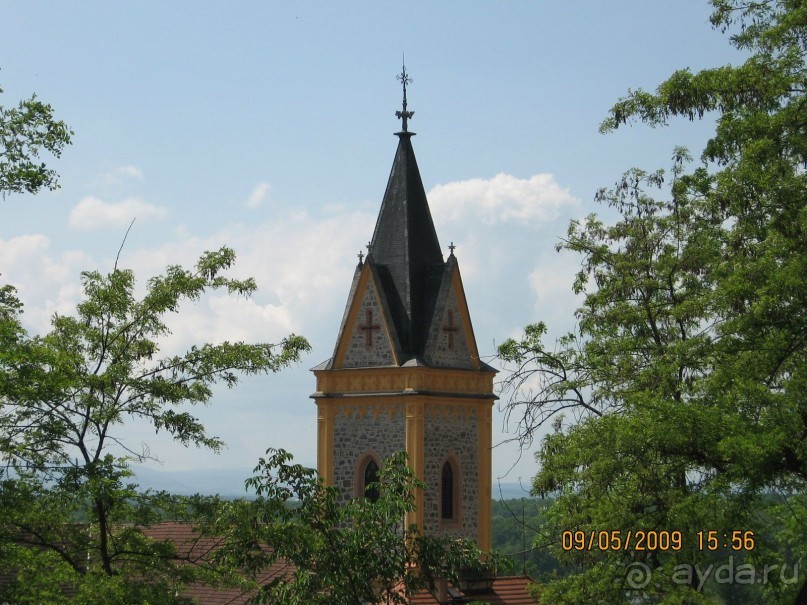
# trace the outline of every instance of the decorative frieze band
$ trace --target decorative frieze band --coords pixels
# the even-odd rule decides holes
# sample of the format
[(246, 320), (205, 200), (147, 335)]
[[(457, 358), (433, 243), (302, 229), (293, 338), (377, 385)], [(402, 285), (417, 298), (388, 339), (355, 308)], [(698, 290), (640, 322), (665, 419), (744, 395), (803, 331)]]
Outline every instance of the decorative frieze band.
[(363, 368), (351, 370), (327, 370), (315, 371), (317, 379), (317, 394), (329, 395), (367, 393), (384, 393), (435, 392), (493, 396), (493, 385), (494, 371), (477, 371), (449, 370), (441, 368), (375, 368), (369, 369)]

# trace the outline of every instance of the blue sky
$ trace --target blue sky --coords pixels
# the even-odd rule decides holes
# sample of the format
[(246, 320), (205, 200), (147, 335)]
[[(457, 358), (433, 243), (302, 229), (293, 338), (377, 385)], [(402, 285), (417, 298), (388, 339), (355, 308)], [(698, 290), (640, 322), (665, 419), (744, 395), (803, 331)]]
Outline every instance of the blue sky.
[[(676, 121), (668, 128), (629, 127), (603, 137), (597, 127), (611, 105), (630, 88), (653, 88), (677, 68), (699, 69), (741, 60), (722, 34), (709, 27), (709, 7), (701, 0), (509, 1), (382, 2), (0, 2), (4, 31), (0, 41), (0, 103), (9, 106), (36, 91), (75, 132), (74, 143), (53, 165), (61, 175), (62, 189), (34, 196), (10, 196), (0, 204), (0, 274), (20, 289), (28, 329), (44, 333), (54, 312), (69, 313), (79, 299), (78, 276), (83, 269), (110, 270), (129, 221), (137, 217), (120, 258), (143, 282), (172, 263), (191, 264), (205, 250), (229, 244), (239, 254), (237, 273), (256, 276), (261, 291), (251, 302), (213, 296), (181, 309), (163, 351), (177, 351), (201, 339), (275, 341), (292, 331), (309, 337), (314, 349), (299, 366), (272, 376), (248, 379), (235, 391), (218, 390), (211, 407), (196, 410), (211, 432), (229, 443), (222, 455), (176, 446), (144, 426), (127, 426), (122, 433), (131, 443), (147, 443), (168, 471), (215, 468), (244, 474), (268, 446), (288, 448), (302, 464), (315, 465), (316, 411), (309, 397), (315, 382), (308, 369), (331, 356), (358, 252), (370, 238), (395, 150), (401, 92), (397, 80), (403, 52), (413, 81), (408, 93), (414, 146), (442, 246), (455, 242), (481, 355), (492, 356), (497, 342), (518, 334), (525, 324), (544, 319), (555, 337), (573, 328), (572, 275), (580, 259), (553, 251), (571, 219), (597, 210), (593, 194), (633, 165), (649, 169), (668, 167), (673, 145), (685, 144), (697, 153), (710, 133), (711, 122)], [(494, 474), (509, 482), (534, 476), (537, 466), (529, 453), (519, 459), (516, 447), (494, 449)], [(513, 437), (497, 411), (494, 440)]]

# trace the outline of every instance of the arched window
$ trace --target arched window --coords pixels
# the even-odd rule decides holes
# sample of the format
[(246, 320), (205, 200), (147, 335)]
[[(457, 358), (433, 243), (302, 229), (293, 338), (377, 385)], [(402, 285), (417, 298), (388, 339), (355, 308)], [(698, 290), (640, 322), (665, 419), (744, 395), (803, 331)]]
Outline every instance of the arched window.
[(437, 468), (438, 473), (436, 481), (439, 488), (437, 496), (437, 505), (438, 529), (456, 530), (462, 528), (463, 519), (462, 466), (454, 452), (448, 452)]
[(454, 519), (455, 515), (454, 473), (453, 469), (450, 462), (446, 461), (443, 466), (441, 477), (441, 519), (450, 521)]
[(364, 467), (363, 478), (363, 487), (362, 494), (372, 502), (378, 501), (380, 495), (377, 483), (379, 476), (379, 468), (375, 460), (371, 458)]

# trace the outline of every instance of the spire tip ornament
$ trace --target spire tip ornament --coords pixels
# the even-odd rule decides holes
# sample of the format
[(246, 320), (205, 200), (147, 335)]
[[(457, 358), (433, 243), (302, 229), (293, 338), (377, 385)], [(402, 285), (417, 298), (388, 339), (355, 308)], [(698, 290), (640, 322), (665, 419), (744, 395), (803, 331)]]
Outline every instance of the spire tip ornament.
[(407, 85), (412, 83), (413, 81), (407, 73), (404, 60), (402, 67), (402, 72), (395, 78), (402, 83), (403, 93), (402, 111), (396, 111), (397, 118), (402, 120), (402, 133), (408, 133), (408, 119), (412, 118), (414, 114), (414, 111), (407, 111)]

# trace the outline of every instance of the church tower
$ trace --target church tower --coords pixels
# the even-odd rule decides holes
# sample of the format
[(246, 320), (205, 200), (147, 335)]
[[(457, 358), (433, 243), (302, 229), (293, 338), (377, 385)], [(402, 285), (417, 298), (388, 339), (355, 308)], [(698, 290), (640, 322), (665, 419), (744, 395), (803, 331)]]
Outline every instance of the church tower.
[(374, 497), (364, 489), (374, 479), (384, 459), (396, 451), (406, 450), (414, 474), (428, 485), (427, 489), (416, 494), (416, 509), (406, 521), (415, 524), (427, 535), (454, 535), (474, 540), (483, 551), (491, 550), (491, 422), (494, 369), (480, 361), (453, 243), (446, 261), (443, 257), (414, 154), (408, 123), (414, 112), (407, 111), (406, 86), (411, 82), (404, 67), (399, 79), (403, 85), (403, 111), (395, 112), (402, 122), (396, 154), (366, 258), (360, 253), (332, 358), (313, 369), (317, 384), (314, 395), (318, 412), (318, 471), (327, 483), (339, 487), (345, 499), (359, 496)]

